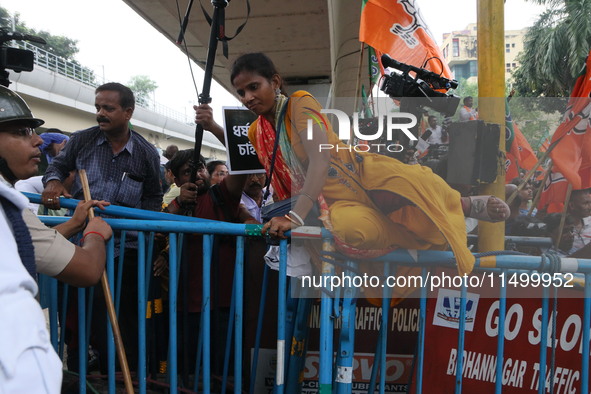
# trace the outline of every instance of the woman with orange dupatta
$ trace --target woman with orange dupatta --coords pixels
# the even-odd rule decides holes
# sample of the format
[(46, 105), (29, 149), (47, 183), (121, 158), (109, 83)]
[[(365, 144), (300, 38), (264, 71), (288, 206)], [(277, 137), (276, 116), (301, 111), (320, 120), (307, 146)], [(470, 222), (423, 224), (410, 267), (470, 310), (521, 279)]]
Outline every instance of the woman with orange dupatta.
[[(445, 250), (450, 245), (456, 257), (459, 273), (463, 275), (471, 272), (475, 259), (466, 246), (465, 215), (488, 221), (501, 221), (509, 217), (509, 208), (503, 201), (490, 196), (462, 197), (427, 167), (404, 164), (395, 159), (377, 154), (350, 150), (339, 140), (330, 123), (320, 112), (322, 106), (308, 93), (300, 90), (288, 97), (282, 93), (282, 80), (271, 60), (261, 52), (239, 56), (231, 71), (231, 81), (243, 104), (259, 117), (249, 128), (249, 138), (257, 153), (259, 159), (269, 173), (276, 138), (279, 138), (272, 180), (272, 186), (279, 200), (299, 196), (288, 215), (273, 218), (263, 226), (263, 232), (273, 237), (284, 238), (284, 233), (304, 224), (315, 203), (319, 203), (321, 214), (320, 219), (333, 235), (338, 250), (355, 258), (363, 259), (382, 255), (397, 248)], [(196, 121), (216, 134), (224, 131), (212, 119), (210, 106), (195, 106), (197, 112)], [(322, 119), (313, 126), (312, 136), (307, 136), (308, 120), (312, 115)], [(335, 149), (318, 149), (322, 144), (331, 144)]]

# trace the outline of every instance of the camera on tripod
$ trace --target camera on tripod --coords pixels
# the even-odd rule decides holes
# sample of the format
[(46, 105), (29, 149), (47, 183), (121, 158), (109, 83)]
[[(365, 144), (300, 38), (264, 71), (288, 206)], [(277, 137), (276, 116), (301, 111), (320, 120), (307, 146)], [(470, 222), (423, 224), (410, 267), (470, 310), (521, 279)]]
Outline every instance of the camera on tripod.
[(16, 72), (26, 71), (28, 72), (33, 71), (34, 65), (34, 55), (33, 51), (11, 47), (5, 45), (8, 41), (15, 40), (29, 41), (42, 44), (46, 44), (46, 41), (41, 37), (15, 32), (9, 32), (3, 29), (0, 29), (0, 84), (7, 87), (10, 83), (6, 69), (12, 70)]
[[(399, 62), (391, 58), (386, 54), (382, 54), (381, 61), (384, 67), (388, 67), (395, 68), (403, 73), (394, 73), (384, 76), (380, 89), (393, 98), (399, 98), (403, 100), (410, 97), (423, 99), (417, 102), (415, 106), (427, 106), (447, 116), (452, 116), (454, 115), (460, 101), (459, 97), (452, 94), (448, 94), (436, 91), (440, 89), (455, 89), (458, 85), (458, 81), (448, 79), (428, 70)], [(411, 71), (415, 73), (415, 77), (408, 75)]]

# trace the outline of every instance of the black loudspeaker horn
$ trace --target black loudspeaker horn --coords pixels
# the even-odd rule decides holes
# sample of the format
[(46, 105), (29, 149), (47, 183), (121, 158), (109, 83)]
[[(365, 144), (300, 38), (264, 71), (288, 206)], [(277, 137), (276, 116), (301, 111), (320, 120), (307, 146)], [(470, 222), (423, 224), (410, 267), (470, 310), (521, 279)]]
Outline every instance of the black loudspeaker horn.
[(479, 185), (493, 182), (497, 178), (498, 166), (500, 129), (499, 125), (486, 123), (480, 120), (453, 123), (448, 127), (449, 139), (449, 145), (446, 181), (451, 184)]

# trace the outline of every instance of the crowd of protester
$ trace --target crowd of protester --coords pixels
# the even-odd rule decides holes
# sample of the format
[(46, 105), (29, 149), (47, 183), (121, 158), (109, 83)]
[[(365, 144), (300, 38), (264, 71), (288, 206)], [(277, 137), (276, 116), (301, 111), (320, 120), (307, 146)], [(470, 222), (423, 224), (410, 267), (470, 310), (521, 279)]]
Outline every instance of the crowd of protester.
[[(547, 214), (531, 205), (537, 185), (518, 177), (507, 184), (505, 198), (513, 201), (508, 205), (493, 196), (477, 196), (470, 185), (447, 185), (442, 165), (434, 167), (439, 176), (417, 163), (426, 146), (435, 147), (450, 144), (446, 118), (439, 126), (439, 118), (425, 110), (421, 120), (420, 145), (409, 147), (401, 162), (387, 157), (343, 150), (343, 154), (324, 154), (312, 150), (311, 145), (329, 141), (338, 145), (330, 128), (314, 135), (311, 143), (300, 136), (287, 121), (289, 111), (320, 107), (311, 95), (299, 92), (289, 97), (284, 93), (281, 79), (267, 57), (261, 54), (249, 54), (238, 59), (234, 66), (231, 81), (244, 104), (260, 117), (250, 128), (249, 135), (267, 174), (230, 174), (224, 161), (201, 158), (195, 163), (193, 149), (180, 150), (174, 145), (168, 146), (162, 154), (129, 126), (135, 104), (133, 95), (127, 87), (112, 82), (96, 89), (97, 126), (66, 135), (55, 128), (39, 136), (38, 156), (48, 164), (34, 176), (15, 183), (16, 190), (42, 193), (42, 205), (28, 207), (34, 214), (65, 214), (59, 203), (60, 195), (84, 200), (79, 170), (86, 169), (95, 206), (110, 204), (235, 223), (262, 224), (262, 234), (273, 239), (285, 238), (286, 232), (311, 222), (317, 205), (323, 213), (320, 218), (333, 234), (342, 252), (364, 258), (363, 251), (386, 253), (392, 246), (415, 249), (453, 250), (457, 255), (459, 272), (470, 272), (474, 259), (466, 245), (465, 232), (474, 232), (478, 221), (505, 221), (506, 235), (552, 238), (551, 252), (564, 256), (585, 257), (591, 236), (591, 191), (585, 190), (573, 191), (566, 215)], [(182, 374), (186, 378), (194, 368), (197, 347), (195, 332), (199, 330), (201, 309), (202, 235), (191, 234), (186, 237), (182, 255), (179, 312), (179, 346)], [(229, 325), (235, 253), (233, 238), (216, 236), (213, 247), (213, 281), (215, 289), (212, 299), (214, 322), (212, 342), (218, 349), (223, 347)], [(122, 278), (121, 332), (132, 370), (137, 367), (137, 238), (132, 233), (123, 241), (115, 234), (115, 258), (122, 251), (125, 263)], [(254, 316), (260, 293), (262, 268), (269, 259), (264, 237), (248, 239), (246, 275), (250, 277), (246, 290), (247, 316)], [(152, 293), (155, 297), (166, 298), (169, 261), (167, 236), (159, 234), (154, 251)], [(92, 324), (89, 359), (98, 361), (92, 367), (107, 373), (105, 325)], [(162, 331), (151, 339), (156, 350), (149, 365), (155, 373), (166, 372), (167, 334)], [(297, 197), (288, 213), (263, 221), (261, 211), (264, 203)], [(196, 121), (223, 141), (223, 129), (215, 122), (209, 105), (196, 106)], [(78, 364), (75, 327), (65, 324), (69, 369), (76, 370)], [(101, 289), (97, 288), (94, 296), (93, 321), (104, 321), (106, 307)], [(472, 121), (479, 116), (468, 96), (460, 113), (460, 121)], [(213, 362), (213, 374), (222, 374), (221, 352), (215, 351)], [(315, 262), (317, 250), (305, 248), (305, 259)], [(108, 239), (111, 233), (102, 227), (98, 230), (86, 231)], [(273, 188), (272, 198), (265, 202), (266, 188)], [(74, 300), (71, 296), (69, 313), (75, 314)], [(293, 139), (273, 144), (285, 134)], [(252, 333), (254, 323), (249, 322), (245, 329)], [(290, 109), (287, 100), (300, 104)], [(392, 234), (396, 234), (398, 244), (392, 242)]]

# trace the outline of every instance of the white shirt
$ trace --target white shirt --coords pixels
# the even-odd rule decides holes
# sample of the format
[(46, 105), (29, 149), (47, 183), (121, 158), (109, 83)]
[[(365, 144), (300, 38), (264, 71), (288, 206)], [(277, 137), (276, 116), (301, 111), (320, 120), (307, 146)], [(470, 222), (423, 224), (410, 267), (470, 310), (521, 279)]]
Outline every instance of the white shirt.
[(474, 108), (468, 107), (464, 105), (460, 110), (459, 117), (459, 121), (462, 122), (468, 121), (472, 119), (473, 120), (478, 119), (478, 114)]
[(435, 128), (431, 128), (431, 127), (427, 128), (426, 131), (430, 131), (431, 133), (429, 137), (427, 138), (426, 143), (427, 141), (430, 145), (433, 144), (443, 144), (442, 137), (442, 127), (436, 124)]
[(569, 253), (573, 253), (588, 244), (591, 240), (591, 215), (582, 219), (583, 223), (581, 230), (579, 231), (575, 229), (574, 239), (572, 248)]
[(243, 191), (241, 199), (241, 204), (243, 204), (249, 212), (253, 218), (262, 223), (261, 212), (261, 207), (259, 207), (257, 203), (249, 196), (245, 193)]
[[(34, 193), (38, 194), (42, 194), (44, 187), (42, 181), (43, 176), (34, 176), (27, 179), (17, 181), (14, 186), (17, 191), (24, 192)], [(28, 207), (34, 214), (38, 214), (39, 204), (29, 202)]]
[[(13, 235), (12, 226), (7, 220), (4, 209), (0, 207), (0, 250), (2, 250), (2, 258), (0, 258), (0, 268), (3, 272), (0, 275), (0, 296), (4, 294), (20, 293), (22, 290), (26, 290), (34, 297), (37, 293), (38, 289), (36, 283), (28, 273), (21, 261), (16, 242)], [(24, 210), (28, 204), (28, 200), (20, 193), (8, 185), (4, 179), (0, 177), (0, 195), (13, 203), (19, 208)], [(0, 308), (4, 305), (0, 302)]]
[[(4, 209), (0, 206), (0, 249), (2, 253), (0, 260), (0, 320), (0, 384), (12, 384), (19, 379), (19, 369), (23, 366), (19, 364), (19, 358), (26, 352), (34, 348), (43, 349), (46, 353), (56, 355), (50, 343), (44, 316), (40, 306), (35, 297), (38, 291), (37, 283), (29, 274), (22, 263), (10, 224), (7, 220)], [(0, 194), (9, 200), (22, 210), (27, 207), (28, 201), (24, 196), (8, 185), (5, 180), (0, 179)], [(61, 370), (54, 370), (50, 373), (61, 375)]]

